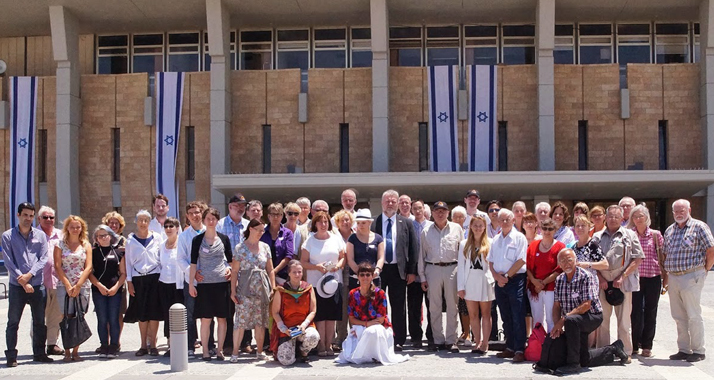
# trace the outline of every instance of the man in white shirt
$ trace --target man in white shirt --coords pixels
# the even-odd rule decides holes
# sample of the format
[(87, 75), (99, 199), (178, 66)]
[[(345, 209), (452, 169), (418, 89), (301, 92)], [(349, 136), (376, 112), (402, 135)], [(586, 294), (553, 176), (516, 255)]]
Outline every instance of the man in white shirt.
[(401, 194), (398, 201), (398, 205), (399, 215), (400, 215), (413, 221), (415, 217), (412, 213), (411, 208), (412, 199), (406, 194)]
[(62, 231), (54, 227), (55, 223), (55, 211), (51, 208), (47, 206), (42, 206), (39, 210), (37, 216), (38, 225), (46, 235), (48, 244), (48, 259), (43, 272), (43, 281), (46, 291), (45, 321), (47, 328), (47, 355), (64, 355), (64, 350), (59, 348), (57, 344), (60, 332), (60, 323), (62, 320), (62, 315), (56, 295), (56, 288), (59, 281), (54, 268), (54, 260), (53, 258), (54, 248), (63, 238)]
[[(184, 277), (184, 281), (177, 281), (177, 288), (183, 289), (184, 295), (184, 304), (187, 310), (188, 334), (188, 349), (189, 357), (193, 356), (194, 346), (195, 342), (198, 338), (195, 319), (193, 317), (195, 302), (195, 298), (190, 296), (188, 283), (189, 279), (191, 259), (191, 247), (193, 238), (205, 231), (205, 227), (202, 222), (202, 212), (207, 209), (207, 205), (203, 202), (197, 201), (187, 203), (186, 210), (186, 215), (190, 223), (190, 227), (180, 233), (177, 242), (177, 266), (183, 273)], [(210, 341), (201, 343), (210, 345)]]
[[(427, 294), (431, 310), (430, 319), (435, 344), (428, 350), (445, 349), (458, 354), (457, 340), (458, 312), (457, 306), (458, 302), (456, 275), (459, 244), (463, 237), (463, 230), (461, 226), (448, 220), (449, 210), (447, 204), (442, 201), (438, 201), (432, 206), (433, 224), (425, 227), (420, 236), (418, 269), (419, 275), (422, 279), (421, 287)], [(443, 330), (442, 313), (442, 293), (446, 303), (446, 331)]]
[(152, 200), (152, 207), (154, 214), (154, 218), (150, 222), (149, 226), (149, 230), (154, 232), (160, 235), (164, 241), (167, 239), (164, 229), (164, 222), (166, 221), (169, 210), (169, 200), (165, 195), (161, 194), (156, 194)]
[(526, 282), (526, 253), (528, 244), (525, 236), (513, 228), (515, 220), (513, 213), (507, 209), (501, 209), (498, 213), (498, 220), (501, 225), (501, 230), (494, 238), (487, 258), (489, 262), (490, 269), (497, 283), (495, 289), (496, 301), (502, 315), (507, 349), (496, 355), (500, 358), (513, 358), (513, 362), (525, 362), (524, 354), (526, 338), (524, 291)]

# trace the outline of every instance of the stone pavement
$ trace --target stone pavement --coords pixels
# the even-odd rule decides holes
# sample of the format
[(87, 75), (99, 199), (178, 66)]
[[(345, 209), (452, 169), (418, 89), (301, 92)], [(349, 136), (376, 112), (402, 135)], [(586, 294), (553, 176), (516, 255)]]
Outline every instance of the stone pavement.
[[(539, 378), (548, 379), (553, 377), (533, 372), (530, 363), (516, 364), (495, 357), (495, 352), (491, 352), (485, 357), (473, 357), (466, 348), (459, 354), (441, 353), (435, 354), (420, 350), (405, 349), (405, 353), (412, 357), (408, 362), (391, 366), (375, 365), (339, 365), (328, 359), (315, 359), (307, 364), (299, 364), (285, 368), (273, 362), (259, 362), (244, 354), (237, 363), (191, 360), (188, 371), (181, 373), (171, 373), (169, 358), (146, 356), (138, 359), (132, 352), (138, 347), (138, 329), (136, 325), (127, 324), (122, 339), (123, 352), (118, 358), (111, 360), (97, 358), (93, 351), (99, 345), (96, 334), (79, 349), (86, 361), (74, 363), (57, 362), (48, 364), (38, 364), (31, 362), (31, 345), (29, 336), (30, 314), (28, 306), (24, 313), (19, 332), (19, 367), (6, 369), (4, 355), (0, 360), (0, 380), (20, 379), (25, 380), (106, 380), (172, 379), (209, 380), (238, 379), (263, 380), (277, 379), (286, 380), (345, 380), (369, 378), (373, 380), (402, 379), (416, 380), (446, 378), (457, 380), (481, 378), (498, 379), (524, 379)], [(706, 360), (695, 364), (667, 360), (668, 356), (677, 351), (675, 326), (670, 314), (668, 296), (663, 296), (660, 302), (653, 358), (645, 359), (633, 358), (633, 363), (624, 367), (618, 364), (586, 370), (577, 375), (577, 379), (666, 379), (689, 380), (714, 378), (714, 352)], [(706, 281), (702, 303), (706, 327), (706, 340), (711, 345), (714, 338), (714, 278)], [(0, 334), (4, 336), (7, 323), (7, 300), (0, 296)], [(91, 328), (96, 332), (96, 319), (91, 307), (88, 318)], [(2, 274), (0, 281), (7, 283), (7, 276)], [(4, 351), (4, 339), (0, 339)]]

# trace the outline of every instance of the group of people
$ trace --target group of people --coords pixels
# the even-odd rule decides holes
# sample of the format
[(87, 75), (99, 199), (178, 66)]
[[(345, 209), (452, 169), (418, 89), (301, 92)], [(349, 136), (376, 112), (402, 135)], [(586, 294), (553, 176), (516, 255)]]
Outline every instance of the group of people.
[[(10, 280), (6, 359), (9, 367), (17, 365), (17, 327), (25, 304), (30, 304), (33, 317), (33, 359), (40, 362), (53, 361), (47, 355), (64, 355), (64, 361), (79, 361), (78, 347), (57, 346), (61, 318), (89, 305), (90, 291), (97, 315), (100, 357), (113, 358), (119, 351), (123, 322), (138, 322), (142, 344), (135, 355), (157, 355), (158, 322), (164, 321), (164, 335), (168, 338), (168, 309), (176, 302), (187, 306), (190, 356), (200, 342), (203, 360), (238, 360), (240, 351), (251, 352), (254, 338), (257, 359), (267, 360), (266, 351), (282, 364), (308, 360), (310, 352), (345, 363), (379, 362), (392, 365), (409, 359), (402, 352), (409, 333), (413, 348), (421, 348), (426, 335), (428, 351), (459, 352), (459, 345), (472, 346), (472, 354), (485, 355), (491, 342), (498, 339), (498, 313), (502, 320), (506, 348), (495, 356), (522, 363), (529, 330), (541, 327), (554, 338), (565, 334), (568, 344), (567, 365), (560, 370), (565, 374), (618, 359), (628, 364), (631, 355), (651, 356), (659, 297), (669, 290), (672, 315), (677, 324), (679, 351), (669, 358), (694, 362), (705, 359), (703, 325), (699, 302), (704, 278), (714, 262), (714, 239), (707, 224), (692, 218), (688, 200), (677, 200), (672, 207), (675, 222), (663, 234), (651, 228), (649, 209), (628, 197), (606, 208), (578, 203), (573, 207), (572, 228), (569, 208), (562, 202), (536, 204), (532, 214), (521, 201), (506, 209), (500, 200), (488, 201), (485, 212), (479, 210), (480, 192), (469, 189), (462, 205), (452, 209), (442, 200), (429, 205), (389, 189), (382, 194), (380, 214), (374, 217), (369, 209), (356, 209), (357, 193), (350, 188), (341, 194), (342, 209), (331, 217), (327, 202), (303, 197), (287, 204), (271, 203), (264, 221), (262, 203), (237, 194), (229, 199), (227, 216), (197, 200), (186, 204), (184, 224), (168, 215), (168, 199), (159, 193), (152, 200), (153, 215), (144, 209), (135, 214), (136, 231), (124, 238), (125, 219), (116, 212), (107, 213), (90, 238), (87, 225), (79, 216), (69, 216), (57, 230), (54, 210), (43, 205), (36, 214), (39, 227), (34, 229), (35, 207), (27, 202), (17, 206), (19, 225), (3, 234), (2, 245)], [(611, 344), (609, 327), (613, 309), (617, 320), (617, 340)], [(422, 329), (423, 303), (426, 307), (427, 330)]]

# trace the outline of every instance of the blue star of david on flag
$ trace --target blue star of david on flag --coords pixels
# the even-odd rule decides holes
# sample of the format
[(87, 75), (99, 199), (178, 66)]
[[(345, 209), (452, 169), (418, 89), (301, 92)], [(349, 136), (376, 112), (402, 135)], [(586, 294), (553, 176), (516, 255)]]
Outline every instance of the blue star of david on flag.
[(22, 148), (26, 148), (28, 144), (27, 140), (25, 138), (21, 138), (18, 143), (18, 145)]
[(487, 121), (488, 117), (487, 113), (485, 112), (479, 112), (477, 119), (482, 123)]
[(169, 135), (168, 134), (164, 140), (164, 141), (166, 144), (167, 145), (173, 145), (174, 141), (174, 140), (173, 136)]
[(447, 121), (448, 120), (448, 116), (446, 112), (440, 112), (438, 118), (439, 122), (441, 122), (442, 123)]

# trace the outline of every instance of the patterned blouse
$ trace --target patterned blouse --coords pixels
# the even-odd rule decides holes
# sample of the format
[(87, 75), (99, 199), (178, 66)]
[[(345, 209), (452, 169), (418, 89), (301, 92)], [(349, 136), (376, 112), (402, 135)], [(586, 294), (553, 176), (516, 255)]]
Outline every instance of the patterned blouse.
[[(578, 247), (576, 243), (572, 248), (575, 253), (578, 262), (590, 262), (592, 263), (602, 261), (604, 257), (602, 250), (599, 245), (597, 239), (590, 239), (584, 246)], [(591, 268), (585, 270), (589, 271), (592, 275), (596, 276), (597, 271)]]
[[(65, 245), (64, 241), (60, 241), (58, 245), (62, 252), (62, 268), (70, 284), (75, 285), (77, 284), (85, 268), (85, 264), (87, 255), (86, 251), (83, 245), (79, 246), (76, 251), (72, 251)], [(92, 284), (86, 280), (82, 286), (84, 288), (89, 288)], [(60, 282), (57, 286), (63, 286), (64, 284)]]
[(384, 317), (384, 321), (382, 325), (386, 328), (390, 328), (392, 326), (387, 315), (387, 302), (385, 292), (381, 289), (377, 287), (374, 288), (374, 296), (370, 303), (367, 298), (362, 296), (359, 287), (350, 291), (348, 306), (348, 314), (364, 322), (370, 321), (380, 317)]

